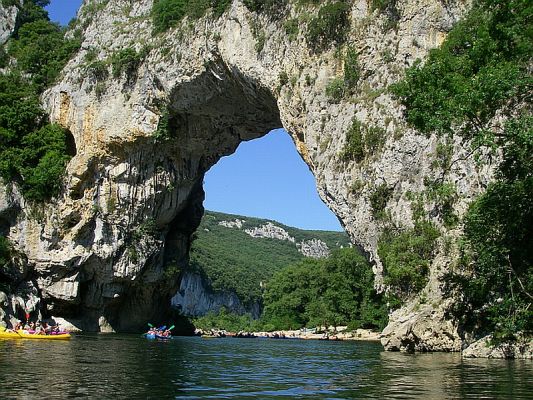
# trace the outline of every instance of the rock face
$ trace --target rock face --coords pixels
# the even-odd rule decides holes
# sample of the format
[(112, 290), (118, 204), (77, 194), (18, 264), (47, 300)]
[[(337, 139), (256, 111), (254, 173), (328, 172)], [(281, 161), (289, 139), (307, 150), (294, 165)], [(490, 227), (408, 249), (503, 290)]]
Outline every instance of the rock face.
[(326, 243), (319, 239), (310, 239), (312, 240), (303, 241), (297, 244), (298, 249), (303, 255), (307, 257), (318, 258), (323, 258), (327, 257), (330, 253), (329, 249)]
[(243, 225), (243, 224), (247, 221), (239, 219), (236, 219), (232, 221), (223, 221), (219, 222), (219, 225), (229, 228), (234, 228), (241, 229)]
[[(387, 14), (369, 8), (367, 0), (356, 0), (351, 3), (348, 45), (356, 50), (362, 76), (351, 98), (333, 100), (325, 95), (328, 84), (343, 74), (343, 56), (346, 46), (316, 54), (310, 50), (302, 31), (290, 39), (281, 20), (250, 12), (240, 0), (235, 0), (222, 18), (207, 17), (194, 22), (184, 20), (178, 27), (160, 35), (152, 35), (151, 0), (131, 2), (123, 0), (86, 0), (80, 10), (78, 26), (83, 32), (82, 50), (66, 66), (61, 81), (42, 96), (52, 120), (68, 128), (75, 139), (77, 155), (68, 164), (63, 195), (39, 211), (39, 219), (23, 203), (9, 227), (9, 238), (26, 257), (49, 313), (81, 321), (85, 329), (131, 329), (158, 315), (179, 287), (179, 278), (171, 271), (186, 263), (190, 237), (202, 216), (203, 174), (223, 156), (233, 153), (240, 142), (264, 136), (269, 130), (283, 126), (291, 135), (296, 147), (314, 175), (320, 196), (338, 217), (355, 244), (363, 248), (375, 265), (376, 285), (382, 284), (382, 267), (377, 252), (377, 239), (387, 225), (412, 227), (411, 201), (408, 194), (425, 190), (424, 178), (434, 178), (442, 172), (434, 167), (438, 138), (422, 136), (406, 127), (400, 108), (385, 89), (400, 78), (404, 69), (440, 43), (468, 6), (463, 0), (406, 0), (398, 3), (396, 29), (390, 29)], [(450, 261), (443, 250), (432, 266), (425, 295), (432, 300), (418, 309), (415, 301), (393, 315), (383, 343), (387, 349), (458, 350), (460, 342), (456, 327), (445, 319), (439, 284), (440, 272)], [(448, 178), (456, 184), (459, 198), (454, 207), (459, 215), (491, 179), (491, 169), (474, 164), (461, 143), (452, 141), (453, 167)], [(382, 132), (382, 150), (361, 162), (345, 162), (340, 155), (346, 142), (346, 133), (355, 119)], [(109, 62), (114, 54), (129, 47), (144, 55), (128, 73), (112, 73)], [(391, 194), (385, 206), (390, 219), (386, 223), (373, 215), (370, 199), (377, 187), (384, 184)], [(89, 52), (103, 62), (108, 74), (98, 75), (87, 65), (86, 57)], [(162, 137), (156, 129), (165, 122), (170, 132)], [(287, 19), (303, 11), (289, 5)], [(304, 10), (315, 16), (317, 7)]]
[(469, 358), (500, 358), (523, 359), (533, 360), (533, 339), (526, 340), (523, 338), (519, 338), (516, 342), (499, 344), (495, 346), (490, 344), (491, 336), (487, 336), (473, 343), (462, 352), (463, 356)]
[(7, 7), (0, 5), (0, 21), (2, 22), (0, 25), (0, 45), (3, 45), (9, 38), (15, 28), (18, 10), (16, 6), (11, 6)]
[(179, 290), (171, 300), (172, 306), (179, 308), (182, 314), (188, 316), (203, 316), (209, 312), (213, 312), (217, 313), (223, 307), (233, 312), (241, 315), (249, 313), (256, 319), (260, 317), (260, 306), (256, 303), (247, 307), (243, 304), (234, 292), (224, 292), (212, 291), (206, 286), (202, 277), (198, 274), (187, 272), (182, 277)]
[[(330, 254), (330, 250), (327, 244), (322, 240), (315, 238), (298, 242), (283, 228), (271, 222), (251, 228), (244, 229), (244, 232), (253, 238), (266, 238), (284, 241), (288, 241), (294, 243), (300, 253), (307, 257), (318, 258), (325, 258)], [(245, 220), (236, 219), (233, 221), (222, 221), (218, 224), (228, 228), (241, 229)]]
[(252, 237), (257, 238), (268, 238), (280, 240), (284, 240), (289, 241), (294, 243), (295, 239), (289, 235), (289, 233), (282, 228), (275, 225), (270, 222), (262, 226), (251, 229), (246, 229), (245, 232)]

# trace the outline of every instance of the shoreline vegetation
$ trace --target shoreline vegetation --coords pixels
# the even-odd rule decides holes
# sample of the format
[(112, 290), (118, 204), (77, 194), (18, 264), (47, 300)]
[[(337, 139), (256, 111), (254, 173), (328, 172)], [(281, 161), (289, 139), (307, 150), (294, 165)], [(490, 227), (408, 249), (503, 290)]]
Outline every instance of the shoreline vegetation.
[(347, 326), (349, 331), (355, 331), (360, 328), (381, 331), (387, 324), (390, 305), (387, 298), (374, 290), (374, 276), (369, 262), (353, 247), (333, 250), (329, 257), (320, 259), (308, 258), (277, 271), (262, 287), (261, 307), (262, 312), (259, 318), (253, 318), (251, 313), (240, 315), (234, 310), (223, 307), (217, 312), (212, 311), (202, 316), (192, 318), (192, 324), (203, 331), (220, 330), (231, 332), (260, 332), (291, 331), (308, 327), (335, 327)]
[(221, 329), (195, 329), (195, 336), (199, 336), (205, 338), (258, 338), (281, 339), (319, 340), (324, 340), (343, 341), (347, 340), (360, 341), (380, 341), (381, 332), (374, 331), (370, 329), (364, 329), (360, 328), (355, 330), (349, 330), (347, 326), (344, 326), (335, 328), (331, 327), (327, 329), (308, 329), (304, 328), (296, 330), (257, 331), (253, 332), (242, 331), (236, 332), (232, 332)]

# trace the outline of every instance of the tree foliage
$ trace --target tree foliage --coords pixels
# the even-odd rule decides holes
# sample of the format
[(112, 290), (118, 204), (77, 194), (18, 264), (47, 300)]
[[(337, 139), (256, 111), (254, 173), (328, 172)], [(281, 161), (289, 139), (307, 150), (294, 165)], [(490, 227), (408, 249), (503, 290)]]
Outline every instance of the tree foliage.
[(346, 142), (340, 155), (341, 158), (345, 161), (351, 161), (360, 162), (369, 157), (379, 152), (385, 143), (386, 139), (386, 134), (385, 130), (379, 127), (365, 125), (356, 118), (354, 118), (351, 126), (346, 133)]
[(215, 16), (219, 17), (224, 13), (231, 4), (231, 0), (155, 0), (152, 9), (153, 32), (157, 34), (166, 31), (175, 26), (186, 16), (195, 19), (201, 18), (207, 13), (209, 9), (212, 9)]
[(8, 240), (4, 236), (0, 236), (0, 268), (2, 268), (5, 264), (9, 262), (10, 256), (10, 245)]
[(1, 235), (0, 236), (0, 291), (10, 293), (10, 284), (11, 280), (9, 276), (9, 263), (12, 257), (11, 252), (11, 244), (8, 239)]
[(349, 5), (344, 1), (338, 1), (331, 3), (327, 3), (320, 8), (316, 17), (312, 18), (308, 24), (306, 36), (308, 45), (317, 53), (327, 50), (333, 43), (340, 44), (345, 43), (349, 25)]
[(32, 83), (36, 85), (37, 90), (41, 91), (55, 81), (62, 68), (73, 53), (79, 48), (80, 44), (79, 40), (64, 40), (64, 31), (56, 24), (52, 23), (47, 19), (40, 19), (35, 21), (26, 23), (19, 28), (18, 32), (17, 39), (11, 41), (9, 47), (9, 55), (17, 59), (17, 68), (31, 75)]
[(408, 70), (405, 79), (391, 88), (405, 106), (407, 121), (423, 132), (453, 133), (454, 128), (461, 127), (461, 134), (468, 138), (474, 137), (480, 141), (486, 139), (488, 124), (498, 110), (512, 110), (515, 105), (520, 103), (530, 94), (532, 80), (527, 68), (532, 52), (532, 36), (531, 19), (533, 6), (526, 0), (478, 0), (464, 20), (458, 22), (440, 48), (431, 51), (425, 63), (418, 62)]
[(427, 221), (416, 221), (414, 228), (401, 231), (385, 231), (378, 243), (378, 254), (383, 265), (384, 273), (384, 283), (389, 286), (393, 294), (401, 300), (406, 300), (419, 292), (426, 285), (428, 278), (429, 265), (433, 257), (437, 238), (439, 237), (439, 232), (433, 224)]
[(352, 248), (335, 250), (328, 259), (319, 260), (307, 259), (277, 272), (268, 283), (264, 298), (265, 308), (263, 319), (263, 325), (271, 330), (280, 329), (296, 329), (306, 326), (323, 326), (349, 324), (353, 327), (360, 327), (382, 329), (386, 324), (388, 319), (386, 307), (381, 296), (374, 291), (373, 284), (374, 277), (369, 263), (358, 251)]
[(218, 313), (210, 312), (204, 316), (192, 319), (194, 326), (205, 331), (212, 329), (220, 329), (232, 332), (246, 331), (247, 332), (260, 331), (262, 328), (261, 321), (253, 319), (251, 315), (238, 315), (229, 311), (225, 308), (221, 308)]
[[(213, 290), (232, 291), (245, 303), (260, 302), (262, 297), (261, 282), (266, 283), (275, 272), (304, 258), (294, 243), (270, 238), (252, 238), (242, 230), (260, 226), (269, 221), (248, 217), (243, 217), (207, 211), (197, 231), (196, 236), (191, 248), (191, 267), (205, 276)], [(325, 242), (329, 248), (348, 246), (349, 239), (346, 233), (318, 231), (305, 231), (284, 226), (276, 223), (287, 231), (290, 236), (294, 237), (296, 242), (316, 238)], [(241, 228), (228, 228), (218, 224), (222, 221), (236, 220), (234, 219), (246, 220)]]
[(112, 68), (113, 77), (118, 78), (124, 75), (127, 77), (128, 81), (132, 81), (136, 77), (137, 71), (143, 60), (145, 56), (145, 51), (138, 52), (132, 48), (126, 48), (120, 50), (112, 55), (110, 60)]
[(56, 125), (47, 124), (47, 116), (40, 106), (39, 95), (46, 87), (54, 82), (62, 68), (72, 54), (79, 46), (79, 40), (64, 40), (64, 32), (55, 24), (50, 22), (46, 12), (41, 8), (48, 3), (44, 1), (25, 2), (20, 14), (21, 23), (14, 38), (8, 42), (8, 55), (14, 60), (8, 72), (0, 76), (0, 177), (9, 182), (18, 182), (24, 195), (28, 200), (43, 201), (58, 193), (65, 166), (69, 158), (66, 131)]
[[(488, 144), (502, 153), (503, 160), (498, 169), (497, 179), (470, 207), (465, 219), (465, 234), (462, 247), (462, 259), (457, 268), (448, 275), (446, 282), (447, 293), (462, 298), (453, 311), (465, 328), (479, 334), (494, 332), (496, 339), (512, 339), (517, 331), (532, 332), (533, 252), (533, 193), (532, 160), (533, 142), (531, 107), (531, 61), (533, 54), (532, 28), (533, 4), (526, 0), (477, 0), (464, 20), (456, 24), (441, 47), (432, 51), (424, 64), (418, 63), (407, 71), (406, 79), (391, 88), (405, 106), (406, 119), (422, 132), (444, 134), (457, 132), (476, 147)], [(507, 121), (502, 129), (500, 124), (492, 124), (496, 115)]]
[(259, 13), (268, 13), (274, 15), (280, 12), (284, 9), (287, 4), (287, 0), (243, 0), (243, 2), (247, 8), (251, 11)]
[(393, 188), (389, 187), (385, 182), (381, 184), (376, 186), (373, 191), (369, 196), (369, 200), (372, 210), (373, 216), (377, 219), (383, 219), (385, 215), (385, 211), (387, 204), (391, 198), (393, 193)]
[(457, 270), (451, 272), (448, 277), (448, 288), (461, 296), (463, 301), (459, 302), (454, 311), (464, 325), (480, 334), (494, 332), (497, 339), (513, 339), (516, 332), (522, 331), (533, 333), (533, 327), (533, 236), (533, 116), (523, 116), (522, 118), (508, 122), (505, 131), (507, 138), (503, 151), (504, 158), (498, 173), (500, 179), (489, 186), (486, 193), (472, 204), (465, 219), (465, 242), (463, 248), (463, 256)]

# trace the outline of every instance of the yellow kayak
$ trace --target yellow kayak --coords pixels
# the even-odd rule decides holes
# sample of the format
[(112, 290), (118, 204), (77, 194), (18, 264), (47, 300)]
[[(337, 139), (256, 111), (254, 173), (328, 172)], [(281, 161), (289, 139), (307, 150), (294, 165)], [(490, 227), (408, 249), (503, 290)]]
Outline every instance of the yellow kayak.
[(67, 333), (52, 335), (41, 335), (32, 333), (22, 330), (16, 332), (12, 332), (4, 331), (0, 332), (0, 338), (23, 339), (32, 339), (53, 340), (67, 340), (71, 338), (71, 334)]
[(19, 334), (15, 332), (3, 331), (1, 331), (0, 334), (0, 338), (12, 338), (16, 339), (21, 338)]

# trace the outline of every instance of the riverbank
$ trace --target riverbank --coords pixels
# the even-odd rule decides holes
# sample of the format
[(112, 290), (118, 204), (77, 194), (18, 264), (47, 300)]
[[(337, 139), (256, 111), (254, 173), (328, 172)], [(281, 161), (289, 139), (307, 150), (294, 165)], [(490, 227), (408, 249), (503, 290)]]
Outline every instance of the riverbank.
[(317, 333), (312, 331), (298, 330), (293, 330), (269, 332), (258, 332), (255, 334), (261, 337), (285, 338), (308, 340), (352, 340), (375, 341), (379, 341), (380, 333), (364, 329), (359, 329), (355, 331), (343, 331), (333, 332), (329, 331), (322, 333)]
[(254, 332), (228, 332), (224, 330), (217, 329), (205, 330), (198, 329), (194, 332), (197, 336), (210, 337), (231, 337), (254, 338), (290, 339), (313, 340), (342, 340), (379, 341), (381, 333), (375, 331), (364, 329), (358, 329), (355, 331), (349, 331), (341, 328), (336, 330), (328, 330), (318, 331), (314, 329), (283, 330), (268, 332), (264, 331)]

